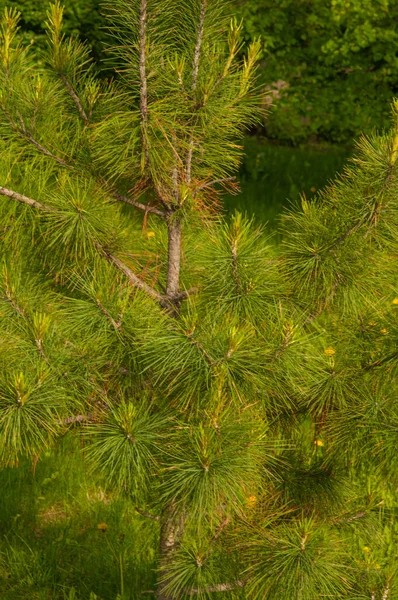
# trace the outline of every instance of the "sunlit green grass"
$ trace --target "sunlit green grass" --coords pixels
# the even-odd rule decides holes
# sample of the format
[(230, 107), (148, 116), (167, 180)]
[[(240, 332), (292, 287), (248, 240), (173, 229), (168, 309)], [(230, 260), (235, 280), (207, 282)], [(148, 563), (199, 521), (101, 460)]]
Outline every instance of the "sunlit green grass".
[(235, 196), (223, 196), (223, 202), (226, 209), (231, 214), (235, 209), (253, 216), (258, 222), (266, 224), (269, 232), (274, 232), (277, 227), (278, 217), (285, 208), (291, 208), (300, 200), (300, 196), (305, 195), (309, 200), (332, 179), (337, 173), (342, 171), (350, 155), (350, 150), (344, 147), (326, 146), (312, 146), (300, 148), (281, 146), (259, 141), (255, 138), (247, 138), (245, 142), (245, 158), (240, 173), (241, 193)]
[(34, 473), (32, 465), (22, 463), (18, 469), (8, 469), (0, 472), (0, 487), (2, 491), (0, 505), (0, 599), (5, 600), (89, 599), (92, 591), (102, 600), (115, 600), (119, 593), (124, 600), (136, 597), (133, 590), (153, 589), (155, 579), (154, 564), (158, 524), (137, 514), (131, 504), (125, 499), (112, 496), (100, 480), (87, 473), (83, 449), (78, 433), (69, 433), (54, 450), (41, 458)]

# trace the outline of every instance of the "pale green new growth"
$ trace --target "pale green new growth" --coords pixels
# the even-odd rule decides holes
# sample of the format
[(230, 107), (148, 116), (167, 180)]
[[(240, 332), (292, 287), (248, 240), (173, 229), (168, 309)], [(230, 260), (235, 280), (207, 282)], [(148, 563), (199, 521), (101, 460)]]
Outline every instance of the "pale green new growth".
[(269, 246), (262, 230), (239, 214), (225, 221), (219, 211), (220, 189), (238, 190), (234, 178), (242, 153), (240, 137), (260, 116), (254, 75), (261, 47), (256, 41), (242, 58), (241, 27), (219, 0), (117, 0), (105, 3), (111, 33), (109, 64), (115, 67), (115, 78), (104, 83), (96, 79), (86, 46), (62, 35), (62, 8), (57, 1), (48, 13), (48, 53), (38, 62), (18, 43), (18, 13), (6, 10), (0, 30), (0, 240), (2, 268), (0, 278), (0, 460), (3, 467), (16, 466), (23, 456), (34, 461), (65, 432), (81, 426), (88, 465), (104, 474), (110, 487), (128, 497), (139, 514), (160, 521), (156, 564), (158, 600), (219, 597), (290, 600), (329, 598), (391, 600), (396, 592), (396, 546), (398, 305), (396, 262), (398, 254), (398, 173), (396, 165), (396, 113), (392, 132), (359, 141), (357, 155), (340, 180), (333, 183), (313, 202), (307, 201), (283, 218), (284, 242), (280, 249)]

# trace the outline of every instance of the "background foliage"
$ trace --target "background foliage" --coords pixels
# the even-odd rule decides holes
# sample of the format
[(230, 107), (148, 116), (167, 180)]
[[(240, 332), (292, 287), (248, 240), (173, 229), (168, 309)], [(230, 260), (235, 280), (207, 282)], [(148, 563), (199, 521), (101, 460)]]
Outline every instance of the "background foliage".
[[(398, 31), (398, 4), (396, 0), (253, 0), (234, 0), (238, 17), (243, 19), (246, 43), (261, 35), (263, 43), (263, 56), (260, 71), (260, 81), (269, 87), (275, 107), (265, 123), (265, 132), (268, 137), (287, 143), (297, 144), (311, 140), (327, 140), (337, 143), (348, 143), (362, 131), (368, 133), (373, 127), (386, 128), (389, 124), (389, 103), (398, 89)], [(75, 34), (88, 41), (97, 60), (101, 58), (101, 52), (106, 36), (103, 17), (100, 13), (100, 0), (66, 0), (65, 24), (67, 33)], [(33, 41), (41, 49), (45, 43), (44, 26), (49, 2), (45, 0), (0, 0), (0, 11), (6, 6), (16, 7), (22, 14), (22, 33), (27, 43)]]

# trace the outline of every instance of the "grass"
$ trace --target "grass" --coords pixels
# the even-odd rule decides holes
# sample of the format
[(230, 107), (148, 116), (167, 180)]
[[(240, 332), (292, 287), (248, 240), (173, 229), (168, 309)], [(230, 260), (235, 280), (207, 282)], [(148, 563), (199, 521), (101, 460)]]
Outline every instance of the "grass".
[(153, 589), (155, 582), (155, 554), (158, 524), (137, 514), (127, 500), (109, 494), (102, 481), (87, 473), (83, 450), (78, 433), (69, 433), (51, 453), (47, 453), (38, 464), (35, 473), (31, 465), (23, 464), (17, 469), (8, 469), (0, 472), (0, 486), (2, 490), (0, 505), (0, 599), (5, 600), (55, 600), (90, 599), (113, 600), (117, 598), (128, 600), (135, 598), (134, 589)]
[(223, 202), (228, 213), (232, 213), (235, 209), (253, 216), (259, 223), (267, 223), (268, 232), (274, 232), (277, 226), (278, 217), (284, 208), (289, 208), (295, 205), (304, 194), (309, 200), (332, 179), (337, 172), (341, 172), (350, 155), (350, 150), (343, 147), (327, 146), (323, 147), (311, 146), (300, 148), (281, 146), (259, 141), (255, 138), (247, 138), (245, 142), (245, 158), (240, 173), (241, 193), (236, 196), (223, 196)]

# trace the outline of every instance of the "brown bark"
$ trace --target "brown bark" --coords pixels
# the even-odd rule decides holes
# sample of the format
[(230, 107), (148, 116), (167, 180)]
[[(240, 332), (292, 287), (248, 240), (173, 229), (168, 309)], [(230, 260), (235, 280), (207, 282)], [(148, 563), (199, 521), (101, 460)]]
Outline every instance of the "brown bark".
[(21, 194), (0, 186), (0, 195), (8, 197), (17, 201), (21, 203), (26, 204), (33, 208), (44, 210), (52, 210), (52, 209), (41, 204), (41, 203)]
[(140, 45), (139, 50), (139, 62), (140, 84), (140, 103), (141, 123), (142, 141), (145, 157), (145, 166), (148, 167), (149, 163), (149, 154), (147, 138), (148, 106), (147, 74), (146, 71), (146, 44), (147, 38), (146, 34), (147, 30), (147, 0), (141, 0), (140, 13), (140, 24), (139, 41)]
[(173, 560), (173, 556), (178, 547), (184, 532), (185, 520), (185, 515), (184, 510), (180, 510), (176, 508), (173, 501), (163, 512), (160, 536), (160, 580), (156, 594), (157, 600), (174, 600), (167, 589), (169, 566)]
[[(197, 38), (194, 53), (192, 75), (192, 84), (191, 88), (194, 93), (197, 88), (197, 84), (198, 80), (200, 59), (203, 39), (204, 25), (207, 7), (207, 0), (202, 0), (198, 27)], [(194, 140), (192, 135), (191, 138), (187, 156), (186, 167), (186, 177), (188, 185), (191, 181), (192, 161), (194, 146)]]
[(180, 263), (181, 265), (181, 222), (177, 216), (172, 216), (168, 222), (168, 269), (166, 290), (166, 294), (172, 302), (179, 293)]

